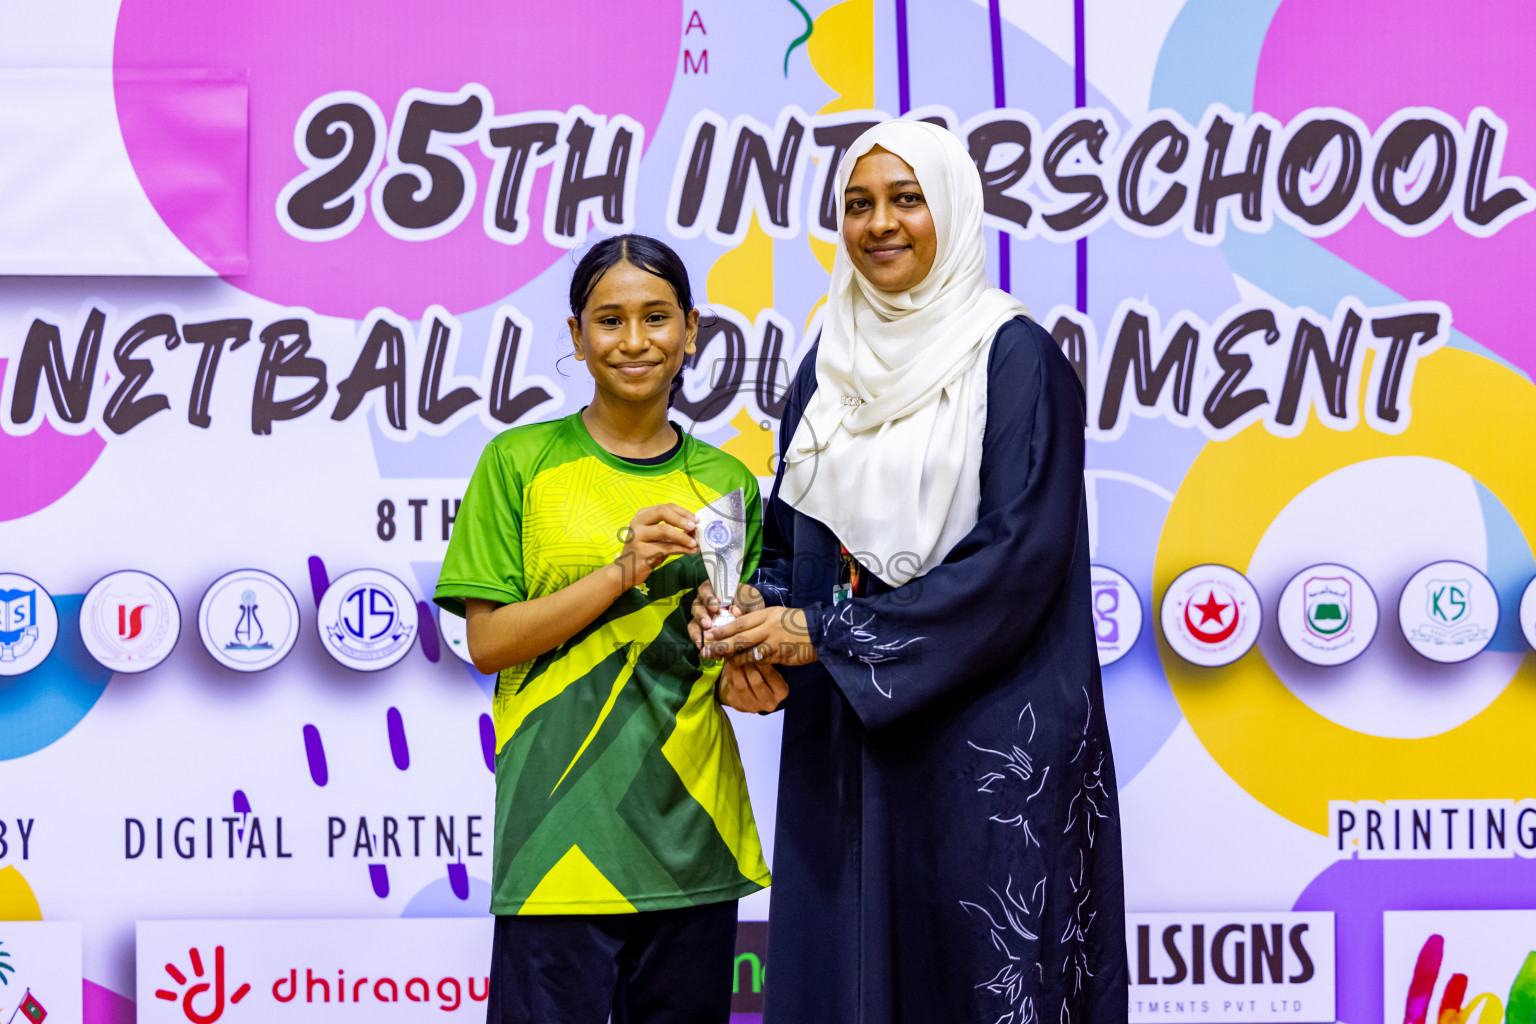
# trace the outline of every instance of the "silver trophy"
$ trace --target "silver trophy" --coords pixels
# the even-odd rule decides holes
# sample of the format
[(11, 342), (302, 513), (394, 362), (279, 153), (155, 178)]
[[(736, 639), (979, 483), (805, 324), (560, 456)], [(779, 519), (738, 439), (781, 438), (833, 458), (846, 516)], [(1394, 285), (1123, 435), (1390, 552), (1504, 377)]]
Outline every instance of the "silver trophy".
[(744, 565), (746, 521), (744, 491), (738, 489), (713, 501), (696, 515), (697, 538), (709, 581), (721, 605), (712, 619), (717, 627), (735, 620), (729, 609), (734, 601)]

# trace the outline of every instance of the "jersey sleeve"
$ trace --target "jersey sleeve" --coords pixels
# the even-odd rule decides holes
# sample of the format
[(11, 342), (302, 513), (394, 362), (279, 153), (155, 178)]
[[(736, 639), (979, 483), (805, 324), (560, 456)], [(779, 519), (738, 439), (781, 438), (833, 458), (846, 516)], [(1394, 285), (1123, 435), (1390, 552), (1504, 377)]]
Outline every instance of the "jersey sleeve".
[(757, 480), (748, 471), (743, 485), (744, 495), (744, 509), (746, 520), (745, 547), (741, 578), (744, 581), (750, 580), (760, 564), (763, 540), (763, 505)]
[(525, 600), (521, 534), (522, 510), (522, 481), (505, 449), (494, 442), (486, 448), (470, 480), (460, 507), (434, 594), (435, 603), (453, 614), (464, 616), (466, 599), (477, 598), (504, 604)]

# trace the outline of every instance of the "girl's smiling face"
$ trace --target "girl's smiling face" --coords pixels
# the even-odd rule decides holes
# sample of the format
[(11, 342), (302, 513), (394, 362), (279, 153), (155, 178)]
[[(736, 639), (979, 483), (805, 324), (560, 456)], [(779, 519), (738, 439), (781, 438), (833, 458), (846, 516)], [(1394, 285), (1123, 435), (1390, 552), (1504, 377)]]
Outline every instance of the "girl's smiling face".
[(844, 195), (843, 242), (854, 265), (872, 285), (885, 292), (903, 292), (920, 284), (932, 269), (937, 249), (936, 227), (913, 168), (898, 156), (878, 146), (857, 159)]
[(604, 397), (633, 403), (665, 399), (686, 355), (695, 350), (699, 312), (682, 309), (672, 285), (665, 279), (623, 260), (610, 267), (591, 289), (580, 318), (567, 318), (576, 359), (585, 362)]

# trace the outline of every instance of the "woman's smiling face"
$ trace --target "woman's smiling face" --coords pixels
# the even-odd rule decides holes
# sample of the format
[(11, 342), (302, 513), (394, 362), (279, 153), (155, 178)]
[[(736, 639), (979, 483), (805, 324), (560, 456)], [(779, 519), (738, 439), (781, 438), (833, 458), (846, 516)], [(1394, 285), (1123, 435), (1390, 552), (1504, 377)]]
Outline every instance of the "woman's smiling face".
[(843, 240), (853, 264), (868, 281), (883, 292), (904, 292), (920, 284), (932, 269), (937, 249), (936, 229), (922, 189), (912, 168), (900, 157), (876, 146), (857, 160), (844, 195)]

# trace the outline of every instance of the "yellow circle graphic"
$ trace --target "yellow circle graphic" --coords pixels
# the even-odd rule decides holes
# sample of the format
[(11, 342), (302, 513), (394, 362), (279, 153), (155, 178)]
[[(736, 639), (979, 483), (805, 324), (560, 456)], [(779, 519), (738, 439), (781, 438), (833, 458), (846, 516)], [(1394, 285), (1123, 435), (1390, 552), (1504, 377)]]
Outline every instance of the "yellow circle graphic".
[[(1328, 800), (1519, 798), (1536, 795), (1536, 763), (1530, 756), (1530, 732), (1536, 720), (1536, 660), (1528, 653), (1507, 688), (1485, 710), (1455, 728), (1429, 737), (1405, 739), (1361, 734), (1326, 719), (1292, 694), (1256, 647), (1228, 667), (1202, 668), (1187, 663), (1172, 651), (1158, 630), (1160, 659), (1177, 702), (1205, 748), (1234, 781), (1273, 811), (1306, 828), (1326, 835)], [(1298, 438), (1279, 438), (1257, 423), (1230, 440), (1206, 445), (1183, 481), (1170, 508), (1154, 562), (1154, 607), (1160, 607), (1167, 588), (1185, 567), (1206, 562), (1226, 564), (1246, 573), (1263, 533), (1293, 497), (1325, 475), (1358, 462), (1394, 456), (1423, 456), (1459, 466), (1496, 494), (1527, 538), (1536, 534), (1536, 389), (1519, 375), (1486, 358), (1461, 350), (1444, 348), (1424, 361), (1413, 380), (1411, 425), (1400, 435), (1382, 434), (1363, 423), (1346, 433), (1324, 427), (1314, 416)]]

